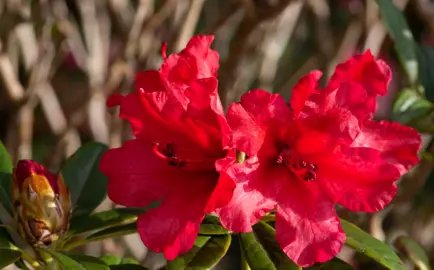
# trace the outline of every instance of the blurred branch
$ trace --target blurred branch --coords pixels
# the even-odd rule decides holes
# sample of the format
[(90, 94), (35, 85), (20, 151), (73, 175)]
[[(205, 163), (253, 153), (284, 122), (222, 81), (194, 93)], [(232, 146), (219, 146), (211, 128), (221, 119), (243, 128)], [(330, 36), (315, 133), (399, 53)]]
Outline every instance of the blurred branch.
[(204, 3), (205, 0), (191, 0), (190, 8), (189, 9), (185, 17), (184, 22), (182, 26), (177, 39), (175, 43), (174, 49), (176, 52), (179, 51), (186, 46), (187, 42), (190, 40), (193, 35), (203, 7)]
[(233, 39), (230, 44), (229, 54), (226, 60), (221, 64), (220, 83), (220, 97), (225, 108), (233, 100), (229, 100), (228, 95), (232, 90), (234, 77), (236, 68), (237, 68), (243, 54), (244, 47), (250, 35), (258, 25), (280, 14), (291, 1), (289, 0), (280, 0), (276, 5), (272, 5), (267, 1), (261, 1), (255, 7), (257, 16), (253, 19), (245, 16), (238, 27)]

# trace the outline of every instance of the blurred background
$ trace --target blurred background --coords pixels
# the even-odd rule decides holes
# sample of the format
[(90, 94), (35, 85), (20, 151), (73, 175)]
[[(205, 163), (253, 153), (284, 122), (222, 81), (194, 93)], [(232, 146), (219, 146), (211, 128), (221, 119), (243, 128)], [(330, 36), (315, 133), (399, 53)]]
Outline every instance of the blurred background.
[[(421, 163), (400, 181), (400, 192), (390, 207), (378, 214), (351, 213), (339, 208), (340, 215), (354, 222), (379, 239), (392, 243), (397, 235), (406, 234), (421, 243), (434, 263), (434, 178), (432, 174), (434, 158), (433, 130), (434, 68), (434, 1), (426, 0), (232, 0), (0, 0), (0, 137), (13, 159), (34, 159), (56, 172), (60, 164), (82, 144), (91, 140), (117, 147), (132, 136), (127, 125), (118, 119), (116, 109), (107, 110), (105, 103), (108, 96), (113, 93), (125, 94), (134, 90), (135, 72), (158, 68), (162, 63), (161, 44), (168, 41), (168, 53), (177, 52), (183, 48), (191, 37), (197, 33), (212, 34), (217, 36), (212, 47), (220, 53), (219, 90), (224, 106), (238, 99), (247, 89), (260, 88), (283, 95), (287, 100), (296, 81), (313, 69), (321, 69), (324, 73), (323, 83), (330, 77), (338, 63), (346, 60), (353, 54), (370, 49), (374, 55), (385, 60), (394, 72), (388, 95), (380, 98), (376, 118), (398, 121), (416, 128), (424, 135)], [(120, 239), (112, 239), (86, 246), (83, 251), (91, 255), (111, 254), (132, 256), (156, 270), (164, 264), (163, 258), (146, 250), (136, 234)], [(235, 242), (230, 254), (216, 269), (238, 269), (238, 248)], [(355, 254), (344, 249), (339, 256), (350, 262)], [(108, 198), (98, 210), (114, 207)]]

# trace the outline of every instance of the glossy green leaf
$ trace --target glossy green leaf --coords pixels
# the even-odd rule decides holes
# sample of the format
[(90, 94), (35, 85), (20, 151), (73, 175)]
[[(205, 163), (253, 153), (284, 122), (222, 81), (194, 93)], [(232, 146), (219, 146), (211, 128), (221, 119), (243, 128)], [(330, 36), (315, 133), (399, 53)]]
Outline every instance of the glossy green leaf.
[(223, 228), (221, 224), (218, 217), (210, 215), (207, 215), (202, 222), (200, 229), (199, 234), (204, 235), (221, 235), (228, 234), (231, 232)]
[(52, 256), (54, 260), (56, 260), (63, 268), (64, 269), (71, 269), (82, 270), (86, 270), (86, 268), (78, 262), (75, 260), (64, 254), (57, 252), (53, 250), (47, 249), (39, 249), (42, 251), (47, 253)]
[(62, 167), (61, 171), (65, 180), (65, 183), (69, 186), (71, 194), (71, 201), (74, 208), (74, 216), (87, 215), (91, 213), (103, 200), (106, 196), (108, 179), (98, 169), (100, 159), (102, 155), (109, 147), (99, 143), (92, 142), (85, 145), (78, 149), (65, 163)]
[(91, 235), (86, 238), (87, 241), (97, 241), (105, 239), (110, 238), (118, 237), (134, 233), (138, 232), (137, 231), (137, 226), (136, 221), (132, 223), (126, 224), (118, 226), (108, 228), (97, 232)]
[(7, 266), (14, 263), (20, 259), (21, 257), (21, 252), (17, 250), (14, 250), (2, 248), (0, 246), (0, 269), (2, 269)]
[(110, 266), (110, 269), (113, 270), (149, 270), (148, 268), (137, 264), (123, 264), (119, 265), (114, 265)]
[(11, 175), (13, 167), (10, 157), (4, 146), (0, 140), (0, 201), (9, 213), (11, 213), (12, 200), (11, 196), (12, 192), (12, 175)]
[(194, 245), (190, 251), (183, 255), (179, 256), (175, 259), (167, 263), (167, 270), (173, 270), (196, 269), (194, 270), (209, 269), (216, 265), (226, 253), (230, 245), (231, 241), (231, 237), (230, 233), (225, 235), (221, 235), (207, 236), (199, 235), (196, 240)]
[(93, 214), (89, 216), (82, 216), (72, 219), (69, 232), (72, 235), (91, 231), (98, 230), (117, 225), (128, 223), (135, 221), (139, 215), (145, 213), (148, 209), (153, 208), (158, 204), (152, 202), (148, 207), (144, 208), (117, 208), (106, 211)]
[(302, 269), (288, 258), (286, 254), (284, 254), (279, 244), (276, 240), (276, 232), (274, 228), (270, 225), (265, 222), (261, 221), (256, 224), (253, 227), (257, 239), (263, 247), (267, 253), (269, 257), (274, 264), (278, 270), (297, 270)]
[(13, 167), (9, 154), (1, 141), (0, 142), (0, 172), (7, 173), (12, 173)]
[(432, 103), (415, 91), (411, 89), (404, 89), (399, 92), (395, 100), (392, 111), (392, 120), (407, 125), (415, 126), (418, 120), (427, 117), (434, 111), (434, 107)]
[(107, 265), (111, 266), (111, 265), (130, 264), (138, 264), (140, 263), (136, 260), (132, 258), (126, 257), (128, 258), (122, 258), (122, 259), (116, 256), (112, 255), (107, 255), (100, 257), (100, 260), (104, 261)]
[(319, 263), (311, 267), (305, 268), (303, 269), (310, 270), (352, 270), (355, 268), (354, 267), (344, 261), (341, 260), (335, 257), (331, 260), (324, 263)]
[(138, 261), (132, 258), (128, 257), (125, 258), (124, 257), (120, 263), (121, 264), (141, 264)]
[(419, 68), (416, 50), (416, 45), (411, 31), (402, 12), (399, 10), (391, 0), (377, 0), (382, 18), (388, 30), (389, 34), (395, 41), (395, 48), (400, 61), (406, 72), (410, 82), (413, 86), (417, 82), (419, 74)]
[(111, 266), (112, 265), (117, 265), (121, 263), (122, 259), (116, 256), (112, 255), (105, 255), (101, 257), (100, 256), (100, 260), (104, 261), (107, 265)]
[(97, 258), (89, 256), (78, 254), (64, 254), (66, 255), (72, 259), (76, 261), (82, 265), (85, 269), (90, 270), (108, 270), (110, 269), (108, 265), (103, 261)]
[(434, 63), (434, 47), (429, 45), (421, 44), (418, 48), (418, 53), (420, 68), (420, 82), (423, 86), (425, 90), (425, 95), (429, 101), (434, 101), (434, 65), (431, 63)]
[(341, 220), (342, 227), (346, 234), (346, 240), (345, 244), (358, 252), (363, 254), (368, 257), (369, 257), (385, 267), (389, 269), (398, 270), (407, 270), (403, 263), (397, 255), (389, 246), (370, 235), (351, 223), (342, 219)]
[(430, 270), (431, 268), (429, 263), (429, 259), (424, 249), (415, 241), (409, 237), (405, 236), (400, 236), (393, 243), (396, 248), (401, 254), (407, 258), (420, 270)]
[(240, 233), (240, 240), (242, 252), (246, 261), (251, 269), (260, 269), (275, 270), (277, 269), (273, 262), (266, 251), (256, 237), (254, 232), (250, 232), (246, 233)]

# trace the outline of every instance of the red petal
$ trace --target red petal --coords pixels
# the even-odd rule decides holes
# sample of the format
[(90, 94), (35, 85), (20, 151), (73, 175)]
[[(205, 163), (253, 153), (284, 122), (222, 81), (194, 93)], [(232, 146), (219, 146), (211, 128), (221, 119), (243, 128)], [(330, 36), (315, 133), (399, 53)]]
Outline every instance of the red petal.
[(255, 90), (251, 90), (244, 94), (241, 98), (241, 103), (244, 108), (252, 117), (259, 126), (263, 126), (267, 125), (270, 121), (275, 120), (284, 123), (288, 122), (292, 119), (292, 115), (288, 106), (285, 101), (280, 95), (276, 94), (272, 94), (264, 90), (257, 89)]
[(366, 90), (370, 97), (381, 96), (385, 95), (387, 93), (388, 87), (391, 77), (391, 70), (385, 62), (381, 60), (376, 60), (369, 50), (364, 53), (365, 54), (355, 55), (346, 62), (339, 64), (336, 68), (335, 72), (329, 81), (328, 88), (332, 90), (338, 87), (340, 83), (351, 81), (354, 81), (362, 85)]
[(276, 221), (276, 237), (282, 249), (290, 259), (300, 266), (305, 267), (311, 266), (317, 262), (324, 262), (329, 260), (336, 256), (341, 249), (345, 240), (345, 234), (341, 228), (339, 219), (335, 211), (333, 203), (328, 199), (327, 195), (321, 192), (316, 183), (312, 182), (307, 183), (299, 181), (294, 181), (291, 186), (282, 191), (281, 200), (277, 210)]
[(160, 69), (161, 74), (164, 76), (168, 76), (178, 83), (182, 82), (187, 83), (191, 80), (212, 77), (216, 77), (219, 64), (219, 58), (218, 53), (210, 48), (210, 46), (214, 38), (213, 36), (197, 35), (190, 40), (185, 49), (178, 54), (169, 55)]
[(336, 203), (340, 204), (350, 210), (355, 211), (373, 212), (381, 210), (392, 200), (396, 193), (397, 188), (394, 183), (399, 177), (399, 172), (394, 166), (387, 163), (382, 159), (379, 152), (373, 149), (367, 148), (350, 148), (342, 147), (334, 153), (316, 158), (318, 168), (317, 175), (317, 179), (323, 188)]
[(25, 180), (33, 174), (44, 177), (47, 179), (55, 193), (59, 194), (59, 188), (57, 183), (58, 179), (58, 176), (54, 174), (49, 171), (42, 165), (32, 160), (19, 160), (17, 164), (13, 170), (14, 177), (14, 181), (18, 181), (17, 182), (20, 189)]
[(182, 55), (187, 54), (195, 56), (198, 62), (198, 78), (216, 77), (219, 66), (219, 57), (218, 53), (210, 48), (215, 36), (210, 35), (197, 35), (192, 38), (188, 43), (185, 50), (179, 54)]
[(208, 200), (207, 207), (205, 212), (210, 213), (214, 211), (218, 208), (225, 206), (231, 200), (235, 186), (234, 178), (226, 172), (236, 161), (235, 150), (231, 149), (228, 153), (225, 158), (220, 159), (215, 162), (215, 166), (216, 170), (219, 174), (218, 181)]
[[(271, 94), (263, 90), (251, 90), (243, 95), (240, 103), (232, 104), (229, 109), (227, 115), (228, 122), (233, 131), (233, 140), (236, 147), (241, 151), (245, 152), (250, 156), (255, 156), (264, 143), (266, 131), (271, 128), (285, 127), (281, 124), (289, 124), (292, 119), (290, 110), (283, 98), (277, 94)], [(276, 137), (278, 132), (276, 131)]]
[(171, 193), (175, 174), (177, 179), (183, 178), (182, 171), (174, 167), (167, 164), (167, 162), (157, 157), (152, 151), (152, 144), (139, 139), (126, 142), (122, 147), (108, 150), (102, 156), (99, 166), (100, 171), (109, 178), (108, 189), (108, 195), (112, 201), (118, 204), (130, 207), (142, 207), (146, 206), (153, 201), (157, 200)]
[(112, 107), (119, 106), (122, 102), (124, 98), (125, 97), (119, 94), (113, 94), (107, 99), (106, 104), (107, 107)]
[(230, 104), (227, 114), (227, 119), (229, 124), (233, 131), (232, 136), (234, 143), (236, 148), (250, 156), (254, 155), (258, 152), (262, 145), (265, 137), (265, 131), (260, 128), (255, 122), (249, 113), (245, 110), (241, 104), (237, 103)]
[(260, 220), (266, 213), (275, 208), (276, 204), (275, 197), (279, 192), (281, 185), (280, 181), (282, 176), (281, 170), (277, 170), (269, 169), (267, 165), (260, 168), (256, 158), (250, 158), (242, 164), (237, 164), (231, 167), (228, 173), (232, 175), (237, 182), (232, 199), (226, 206), (216, 210), (223, 226), (228, 229), (235, 232), (247, 232), (252, 231), (252, 226)]
[(311, 94), (316, 92), (318, 88), (318, 81), (322, 75), (322, 72), (316, 70), (311, 72), (307, 75), (300, 79), (298, 83), (294, 87), (292, 90), (290, 101), (289, 101), (294, 117), (297, 117), (304, 107), (307, 100)]
[(401, 175), (407, 172), (409, 168), (410, 168), (419, 162), (418, 153), (421, 146), (421, 136), (417, 131), (409, 127), (395, 123), (384, 121), (380, 121), (380, 122), (367, 120), (363, 124), (362, 130), (353, 142), (352, 146), (357, 147), (369, 147), (377, 150), (381, 152), (381, 157), (388, 162), (396, 166)]
[(165, 258), (168, 260), (173, 260), (179, 255), (186, 253), (192, 248), (198, 233), (203, 216), (201, 216), (191, 219), (180, 214), (184, 213), (184, 211), (188, 211), (188, 209), (173, 208), (173, 203), (163, 205), (162, 204), (157, 208), (149, 210), (146, 214), (140, 216), (137, 223), (138, 231), (145, 246), (155, 252), (164, 252)]

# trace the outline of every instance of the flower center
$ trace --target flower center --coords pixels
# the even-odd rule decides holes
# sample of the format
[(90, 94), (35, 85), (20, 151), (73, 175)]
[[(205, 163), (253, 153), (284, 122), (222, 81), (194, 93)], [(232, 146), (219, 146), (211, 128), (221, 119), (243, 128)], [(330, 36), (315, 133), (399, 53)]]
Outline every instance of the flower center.
[(154, 143), (153, 150), (154, 153), (159, 157), (167, 161), (170, 166), (172, 166), (182, 168), (186, 165), (186, 161), (184, 160), (179, 159), (178, 155), (177, 154), (175, 144), (173, 143), (166, 144), (162, 149), (158, 143)]
[(276, 161), (279, 164), (284, 164), (289, 170), (300, 178), (308, 182), (312, 181), (316, 178), (316, 174), (317, 168), (316, 164), (311, 163), (304, 161), (299, 154), (287, 147), (286, 147), (278, 154)]
[(163, 144), (155, 143), (153, 145), (153, 151), (156, 156), (166, 161), (168, 165), (188, 170), (200, 171), (205, 170), (215, 170), (214, 164), (217, 159), (222, 157), (207, 156), (207, 153), (203, 152), (199, 149), (181, 148), (177, 147), (174, 143)]

